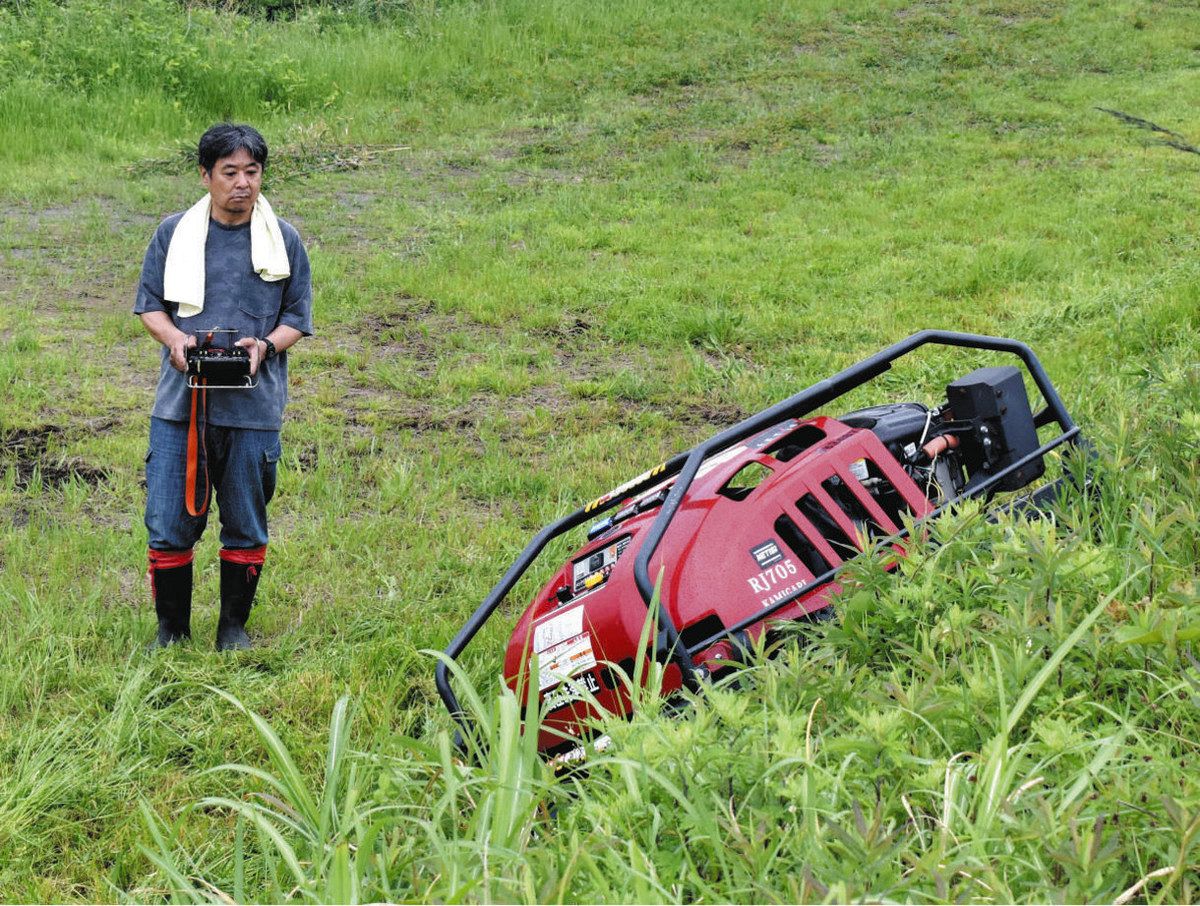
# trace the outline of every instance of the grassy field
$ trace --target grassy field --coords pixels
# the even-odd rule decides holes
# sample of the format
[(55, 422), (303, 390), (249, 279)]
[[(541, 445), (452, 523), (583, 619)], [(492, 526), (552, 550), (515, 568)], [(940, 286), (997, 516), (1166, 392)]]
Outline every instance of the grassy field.
[[(1098, 108), (1117, 109), (1200, 143), (1200, 15), (1190, 2), (865, 3), (667, 0), (344, 3), (269, 21), (158, 0), (21, 2), (0, 5), (0, 893), (2, 901), (944, 901), (1193, 902), (1200, 898), (1200, 418), (1198, 157)], [(454, 765), (427, 649), (441, 649), (536, 529), (676, 451), (923, 326), (1014, 336), (1033, 345), (1099, 452), (1100, 502), (1069, 501), (1053, 521), (987, 523), (973, 508), (944, 519), (892, 577), (866, 565), (838, 607), (843, 618), (748, 673), (742, 692), (716, 688), (683, 720), (662, 720), (651, 701), (581, 786), (555, 785), (515, 730), (520, 714), (496, 682), (501, 643), (534, 584), (522, 585), (465, 660), (493, 746), (477, 768)], [(129, 311), (143, 251), (158, 220), (199, 197), (186, 146), (223, 116), (258, 122), (274, 148), (266, 193), (306, 238), (314, 267), (318, 335), (297, 350), (268, 561), (251, 625), (258, 647), (229, 658), (214, 654), (217, 540), (199, 546), (194, 643), (151, 656), (141, 478), (158, 351)], [(933, 401), (946, 381), (984, 360), (938, 354), (895, 370), (846, 407), (880, 399)]]

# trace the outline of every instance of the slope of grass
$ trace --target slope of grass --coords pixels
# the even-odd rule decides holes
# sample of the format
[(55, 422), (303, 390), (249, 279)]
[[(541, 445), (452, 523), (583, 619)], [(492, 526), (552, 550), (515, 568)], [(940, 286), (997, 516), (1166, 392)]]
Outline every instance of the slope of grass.
[[(285, 23), (133, 0), (118, 4), (25, 2), (0, 8), (0, 658), (0, 897), (8, 901), (182, 898), (528, 900), (1196, 900), (1200, 790), (1190, 766), (1196, 754), (1200, 410), (1194, 158), (1094, 108), (1116, 108), (1196, 138), (1195, 11), (1185, 4), (603, 2), (415, 3), (378, 22), (316, 7)], [(516, 703), (496, 693), (499, 649), (533, 578), (480, 637), (466, 660), (498, 747), (477, 770), (453, 766), (426, 650), (441, 648), (536, 529), (675, 451), (922, 326), (1012, 335), (1033, 345), (1101, 454), (1100, 504), (1071, 503), (1052, 523), (987, 523), (969, 512), (949, 520), (890, 577), (865, 567), (836, 624), (699, 702), (687, 720), (640, 719), (613, 729), (618, 744), (578, 790), (553, 785), (515, 737)], [(308, 240), (316, 278), (318, 335), (298, 350), (269, 558), (252, 624), (260, 646), (232, 659), (213, 654), (216, 540), (198, 548), (195, 644), (150, 657), (140, 479), (157, 352), (129, 311), (143, 248), (159, 217), (194, 201), (199, 185), (182, 146), (225, 114), (261, 123), (274, 150), (268, 194)], [(945, 354), (906, 363), (845, 403), (935, 398), (945, 382), (984, 360)]]

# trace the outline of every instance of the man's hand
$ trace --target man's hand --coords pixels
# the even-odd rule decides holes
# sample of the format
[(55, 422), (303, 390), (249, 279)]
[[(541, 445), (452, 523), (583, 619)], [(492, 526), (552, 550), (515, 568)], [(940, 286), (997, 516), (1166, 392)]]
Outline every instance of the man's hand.
[(265, 344), (262, 340), (255, 338), (242, 338), (235, 345), (246, 349), (250, 358), (250, 372), (251, 376), (256, 375), (263, 355), (265, 354)]
[(164, 311), (143, 312), (140, 317), (147, 331), (168, 350), (170, 363), (179, 372), (186, 372), (186, 360), (187, 350), (195, 346), (197, 341), (193, 335), (177, 328), (170, 316)]
[(194, 335), (180, 331), (177, 336), (173, 337), (167, 345), (170, 353), (170, 362), (175, 369), (181, 372), (185, 372), (187, 367), (187, 350), (195, 347), (197, 342)]

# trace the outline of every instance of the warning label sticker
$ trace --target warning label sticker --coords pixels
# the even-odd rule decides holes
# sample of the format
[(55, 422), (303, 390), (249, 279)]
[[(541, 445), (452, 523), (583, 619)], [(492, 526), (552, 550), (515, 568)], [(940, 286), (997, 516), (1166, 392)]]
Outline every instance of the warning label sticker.
[(581, 634), (583, 627), (583, 604), (571, 609), (558, 613), (547, 619), (535, 627), (533, 637), (533, 651), (542, 652), (568, 639)]
[(590, 633), (584, 632), (545, 651), (539, 653), (539, 691), (542, 691), (581, 671), (594, 667), (597, 661), (593, 651)]

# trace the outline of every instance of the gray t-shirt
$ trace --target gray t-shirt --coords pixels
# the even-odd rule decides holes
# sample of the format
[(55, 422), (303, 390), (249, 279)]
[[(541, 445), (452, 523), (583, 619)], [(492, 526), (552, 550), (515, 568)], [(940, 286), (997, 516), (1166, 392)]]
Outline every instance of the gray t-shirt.
[[(241, 337), (264, 337), (279, 324), (291, 326), (306, 336), (312, 335), (311, 273), (307, 254), (297, 231), (280, 217), (279, 224), (290, 264), (291, 276), (283, 281), (265, 282), (252, 270), (249, 222), (232, 228), (210, 219), (205, 250), (205, 281), (204, 308), (199, 315), (181, 319), (175, 303), (163, 301), (164, 269), (169, 244), (182, 213), (165, 218), (147, 248), (133, 312), (167, 311), (176, 326), (187, 333), (215, 327), (236, 329)], [(280, 430), (287, 397), (287, 351), (260, 365), (255, 389), (211, 390), (207, 395), (208, 422), (229, 427)], [(153, 416), (169, 420), (186, 421), (190, 415), (191, 392), (186, 384), (186, 376), (171, 366), (168, 351), (164, 346)]]

